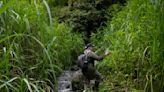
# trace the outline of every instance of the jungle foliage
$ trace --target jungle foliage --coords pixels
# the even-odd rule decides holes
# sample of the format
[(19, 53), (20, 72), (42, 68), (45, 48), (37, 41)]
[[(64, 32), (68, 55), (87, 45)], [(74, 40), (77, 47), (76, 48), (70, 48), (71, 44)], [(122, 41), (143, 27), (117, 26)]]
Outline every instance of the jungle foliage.
[[(1, 0), (0, 3), (0, 91), (5, 92), (43, 92), (56, 91), (57, 79), (58, 75), (67, 67), (71, 66), (74, 62), (79, 54), (82, 53), (84, 44), (89, 40), (96, 45), (97, 52), (101, 54), (106, 49), (111, 49), (112, 54), (106, 57), (103, 62), (96, 65), (97, 69), (102, 73), (105, 79), (100, 86), (100, 92), (111, 92), (115, 91), (126, 92), (164, 92), (164, 73), (164, 42), (163, 44), (164, 36), (164, 0)], [(83, 31), (86, 36), (84, 36)]]
[(2, 0), (0, 3), (0, 61), (0, 91), (3, 92), (31, 92), (35, 91), (39, 92), (43, 91), (43, 92), (51, 90), (55, 90), (57, 79), (58, 74), (62, 71), (63, 68), (71, 65), (76, 58), (79, 52), (81, 51), (83, 42), (80, 34), (71, 33), (71, 28), (66, 26), (64, 23), (58, 23), (56, 18), (52, 18), (50, 9), (46, 0), (41, 1), (39, 0)]
[(108, 57), (101, 63), (97, 65), (97, 66), (107, 79), (101, 86), (101, 92), (112, 92), (116, 89), (125, 92), (131, 91), (134, 92), (164, 92), (164, 85), (162, 81), (164, 80), (163, 74), (164, 70), (163, 66), (164, 64), (164, 46), (163, 48), (164, 34), (163, 28), (164, 18), (163, 14), (164, 12), (164, 2), (161, 0), (154, 1), (150, 0), (130, 0), (124, 8), (113, 17), (111, 21), (109, 20), (106, 27), (98, 34), (93, 34), (92, 38), (93, 42), (98, 46), (97, 48), (103, 49), (107, 48), (111, 50), (112, 54)]
[[(64, 22), (71, 26), (72, 27), (74, 32), (79, 32), (84, 34), (84, 38), (85, 44), (89, 43), (91, 33), (93, 32), (97, 32), (97, 29), (100, 27), (105, 26), (105, 22), (107, 21), (106, 14), (106, 9), (107, 9), (113, 4), (118, 4), (118, 10), (121, 10), (121, 6), (123, 6), (124, 5), (126, 1), (124, 0), (68, 0), (67, 4), (60, 4), (56, 7), (61, 8), (57, 10), (59, 10), (59, 13), (55, 16), (58, 16), (60, 22)], [(62, 2), (65, 3), (67, 2)], [(111, 15), (110, 17), (112, 17)]]

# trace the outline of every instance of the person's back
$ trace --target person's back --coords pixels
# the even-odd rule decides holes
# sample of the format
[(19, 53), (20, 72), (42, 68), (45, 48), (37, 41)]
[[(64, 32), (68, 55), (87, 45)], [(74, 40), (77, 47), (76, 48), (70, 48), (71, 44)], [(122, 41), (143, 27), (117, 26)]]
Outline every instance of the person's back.
[[(94, 64), (95, 60), (99, 61), (103, 60), (103, 59), (105, 55), (103, 56), (99, 56), (95, 53), (93, 51), (93, 45), (89, 44), (88, 44), (85, 49), (84, 52), (84, 54), (83, 54), (78, 57), (79, 62), (78, 65), (82, 70), (83, 75), (85, 76), (88, 81), (95, 79), (96, 79), (95, 88), (98, 88), (99, 82), (101, 79), (101, 74), (95, 69)], [(106, 55), (108, 54), (107, 52)]]
[(87, 57), (88, 63), (87, 62), (87, 67), (86, 67), (83, 69), (82, 70), (83, 74), (88, 80), (92, 80), (96, 78), (97, 80), (101, 79), (101, 77), (100, 73), (96, 70), (94, 66), (95, 62), (95, 60), (101, 61), (102, 59), (103, 61), (103, 56), (99, 56), (91, 50), (90, 49), (86, 49), (84, 52), (84, 53)]
[(87, 55), (89, 63), (92, 63), (93, 67), (94, 65), (95, 60), (99, 61), (103, 60), (103, 56), (98, 56), (96, 53), (89, 49), (86, 49), (84, 52), (85, 55)]

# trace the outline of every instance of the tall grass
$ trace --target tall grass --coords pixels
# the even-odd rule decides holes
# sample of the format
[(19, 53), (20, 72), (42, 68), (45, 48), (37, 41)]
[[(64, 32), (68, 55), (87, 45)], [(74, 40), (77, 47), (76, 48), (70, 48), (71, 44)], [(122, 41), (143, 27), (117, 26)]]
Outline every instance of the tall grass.
[(159, 82), (159, 85), (158, 85), (160, 89), (161, 90), (158, 90), (162, 92), (164, 89), (164, 83), (160, 81), (164, 81), (164, 76), (163, 78), (164, 74), (164, 66), (163, 68), (164, 62), (163, 63), (164, 59), (164, 42), (163, 44), (164, 38), (164, 33), (163, 29), (164, 31), (164, 25), (163, 27), (164, 21), (164, 1), (160, 0), (158, 0), (156, 3), (156, 8), (155, 6), (156, 12), (155, 10), (156, 15), (156, 19), (157, 23), (156, 24), (156, 28), (158, 32), (157, 38), (158, 40), (158, 46), (157, 44), (158, 48), (158, 53), (157, 55), (158, 59), (157, 57), (158, 65), (160, 66), (156, 67), (159, 69), (156, 71), (160, 72), (159, 75), (159, 77), (157, 78)]
[(47, 3), (46, 0), (7, 0), (2, 0), (2, 5), (0, 9), (0, 90), (4, 92), (10, 92), (8, 91), (17, 92), (31, 92), (35, 91), (40, 92), (51, 91), (49, 90), (55, 91), (57, 77), (62, 70), (64, 68), (71, 65), (80, 51), (81, 51), (82, 41), (81, 37), (77, 34), (71, 33), (71, 28), (67, 27), (64, 23), (58, 23), (56, 18), (51, 18), (51, 12)]
[[(98, 36), (95, 35), (93, 38), (94, 43), (96, 43), (99, 47), (103, 47), (108, 48), (112, 51), (112, 55), (108, 57), (101, 63), (97, 66), (101, 72), (105, 72), (103, 74), (109, 78), (107, 81), (102, 84), (101, 92), (108, 91), (106, 92), (111, 91), (115, 89), (115, 85), (119, 85), (120, 89), (124, 91), (128, 90), (136, 92), (140, 91), (151, 92), (162, 92), (163, 90), (163, 82), (160, 80), (163, 80), (163, 45), (163, 35), (163, 26), (162, 28), (163, 20), (163, 1), (159, 0), (155, 1), (149, 0), (130, 0), (121, 12), (117, 13), (115, 17), (112, 18), (112, 21), (107, 22), (108, 26), (104, 28), (103, 33), (104, 34), (105, 34), (100, 40), (96, 40), (96, 37), (103, 35), (99, 34)], [(102, 40), (104, 41), (99, 41)]]

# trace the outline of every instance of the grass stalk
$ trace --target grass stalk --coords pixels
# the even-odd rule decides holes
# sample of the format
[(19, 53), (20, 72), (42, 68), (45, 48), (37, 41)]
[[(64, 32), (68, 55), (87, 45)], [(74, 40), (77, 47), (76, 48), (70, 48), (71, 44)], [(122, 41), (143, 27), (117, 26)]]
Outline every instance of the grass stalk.
[(52, 21), (52, 17), (49, 5), (47, 4), (46, 0), (43, 0), (44, 3), (46, 7), (48, 13), (50, 25), (51, 30), (52, 29), (52, 25), (53, 25)]

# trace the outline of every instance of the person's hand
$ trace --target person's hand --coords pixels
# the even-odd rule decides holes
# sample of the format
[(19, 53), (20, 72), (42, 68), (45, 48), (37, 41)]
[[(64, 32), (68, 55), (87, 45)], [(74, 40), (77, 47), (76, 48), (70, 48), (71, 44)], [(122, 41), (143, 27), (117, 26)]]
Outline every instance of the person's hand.
[(105, 51), (105, 56), (109, 55), (110, 54), (112, 53), (107, 49)]

